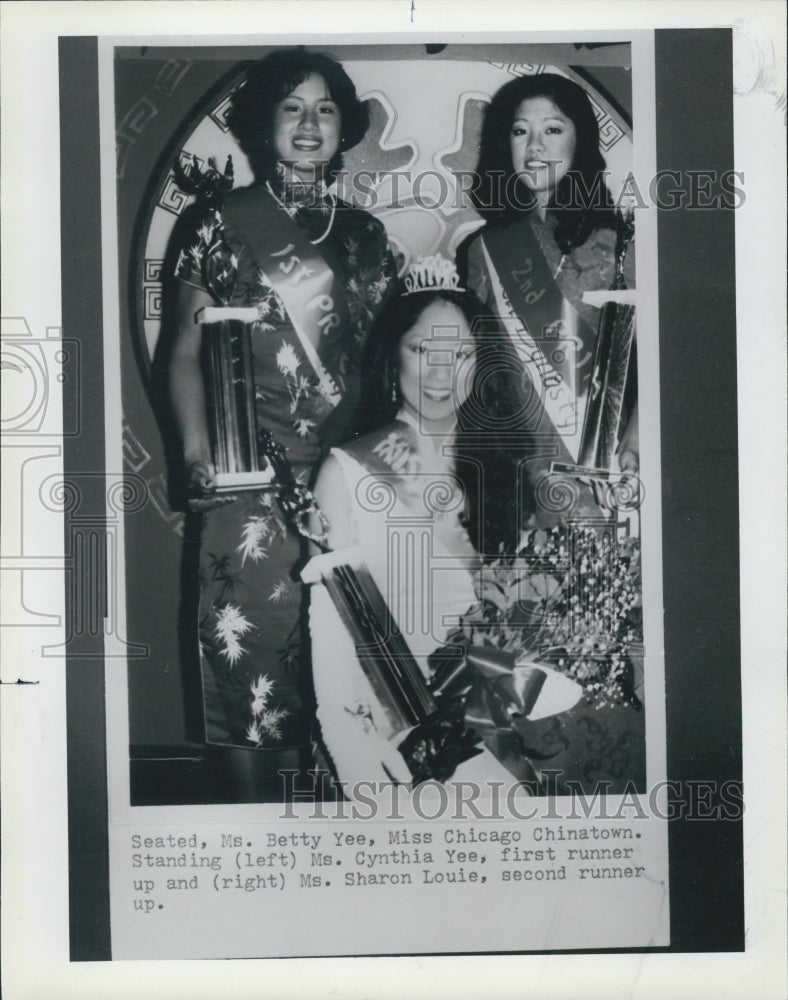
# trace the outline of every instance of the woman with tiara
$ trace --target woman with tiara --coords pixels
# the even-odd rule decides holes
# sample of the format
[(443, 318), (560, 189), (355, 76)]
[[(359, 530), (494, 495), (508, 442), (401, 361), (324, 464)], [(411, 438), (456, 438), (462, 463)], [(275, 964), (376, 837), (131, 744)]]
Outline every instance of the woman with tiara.
[(242, 87), (233, 95), (228, 122), (253, 168), (254, 184), (226, 194), (220, 207), (207, 213), (179, 258), (178, 327), (170, 364), (171, 398), (180, 431), (192, 509), (204, 511), (200, 552), (199, 629), (207, 742), (219, 746), (233, 782), (235, 796), (242, 801), (277, 801), (284, 795), (280, 770), (305, 770), (310, 764), (312, 710), (307, 656), (301, 640), (301, 588), (293, 573), (301, 551), (299, 538), (286, 525), (272, 492), (252, 491), (226, 496), (216, 492), (206, 412), (206, 392), (201, 365), (202, 329), (195, 317), (200, 308), (215, 305), (217, 271), (228, 292), (226, 305), (256, 307), (251, 344), (257, 431), (266, 428), (286, 454), (296, 481), (305, 484), (320, 453), (320, 429), (341, 401), (358, 393), (358, 360), (372, 322), (396, 273), (383, 226), (366, 212), (342, 204), (331, 187), (345, 151), (362, 140), (370, 117), (342, 66), (327, 55), (297, 49), (274, 51), (251, 68)]
[[(522, 365), (530, 420), (528, 464), (532, 483), (548, 470), (552, 462), (578, 464), (584, 418), (594, 375), (600, 314), (599, 301), (593, 295), (616, 286), (632, 288), (633, 253), (626, 254), (626, 234), (605, 182), (605, 161), (600, 151), (599, 129), (591, 102), (583, 88), (560, 74), (542, 73), (509, 81), (494, 96), (485, 116), (473, 201), (486, 223), (459, 251), (460, 271), (491, 312), (499, 316)], [(617, 442), (617, 466), (623, 472), (638, 471), (636, 391), (632, 358)]]
[[(432, 655), (443, 646), (452, 628), (476, 601), (483, 553), (513, 547), (522, 515), (517, 509), (516, 464), (493, 433), (509, 427), (515, 395), (510, 382), (511, 367), (500, 354), (500, 336), (485, 336), (478, 299), (460, 286), (452, 263), (434, 256), (415, 264), (400, 295), (391, 299), (378, 319), (367, 346), (357, 437), (332, 451), (319, 470), (314, 493), (328, 526), (325, 541), (332, 550), (354, 549), (360, 556), (383, 597), (425, 680), (434, 682)], [(310, 617), (317, 712), (327, 753), (350, 798), (357, 781), (410, 782), (412, 776), (368, 678), (360, 666), (354, 640), (337, 616), (327, 590), (318, 582), (312, 587)], [(531, 773), (523, 760), (513, 774), (485, 746), (477, 756), (460, 764), (452, 780), (500, 781), (509, 786)], [(575, 684), (552, 672), (543, 694), (556, 711), (573, 703), (580, 694)]]

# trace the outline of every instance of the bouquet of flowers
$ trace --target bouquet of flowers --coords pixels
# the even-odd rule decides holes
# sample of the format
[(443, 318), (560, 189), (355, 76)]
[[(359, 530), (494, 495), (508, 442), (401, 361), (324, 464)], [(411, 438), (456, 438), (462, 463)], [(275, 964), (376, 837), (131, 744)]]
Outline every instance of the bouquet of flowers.
[(617, 539), (615, 525), (594, 526), (569, 524), (548, 530), (528, 530), (522, 534), (515, 554), (500, 555), (484, 567), (479, 604), (464, 618), (461, 629), (465, 641), (477, 646), (490, 646), (513, 655), (516, 662), (550, 667), (577, 682), (595, 707), (625, 704), (640, 708), (636, 692), (642, 673), (642, 620), (639, 539), (630, 537)]

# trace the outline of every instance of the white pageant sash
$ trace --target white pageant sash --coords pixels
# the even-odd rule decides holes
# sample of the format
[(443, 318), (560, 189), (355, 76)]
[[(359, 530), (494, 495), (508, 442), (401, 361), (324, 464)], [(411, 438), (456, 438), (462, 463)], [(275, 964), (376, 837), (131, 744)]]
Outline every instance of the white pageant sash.
[[(564, 375), (546, 356), (529, 331), (522, 317), (517, 314), (504, 288), (482, 237), (480, 241), (498, 313), (506, 328), (515, 351), (531, 381), (552, 424), (574, 461), (578, 460), (586, 397), (578, 398), (573, 385), (568, 383)], [(577, 318), (574, 308), (563, 298), (563, 317), (564, 332), (555, 340), (555, 351), (565, 352), (569, 347), (576, 353), (579, 340), (573, 335)], [(573, 371), (575, 357), (568, 367)]]

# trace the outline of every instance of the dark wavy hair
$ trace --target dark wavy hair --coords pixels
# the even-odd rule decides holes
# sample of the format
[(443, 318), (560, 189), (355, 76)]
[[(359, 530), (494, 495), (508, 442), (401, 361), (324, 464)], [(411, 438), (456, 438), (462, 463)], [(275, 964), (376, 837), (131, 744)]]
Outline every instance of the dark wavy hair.
[(511, 80), (498, 90), (487, 109), (482, 131), (479, 163), (477, 167), (478, 183), (471, 195), (477, 211), (490, 223), (505, 223), (535, 207), (535, 196), (514, 175), (510, 144), (510, 135), (515, 111), (524, 99), (548, 98), (573, 122), (576, 132), (576, 148), (571, 168), (558, 184), (547, 209), (556, 220), (555, 240), (563, 254), (583, 244), (597, 228), (615, 228), (615, 218), (612, 198), (604, 181), (605, 161), (600, 151), (598, 126), (591, 103), (584, 89), (572, 81), (556, 74), (542, 73)]
[(399, 383), (399, 350), (402, 339), (430, 304), (444, 302), (456, 306), (466, 319), (476, 345), (476, 362), (470, 391), (457, 416), (456, 449), (456, 472), (466, 492), (465, 522), (472, 542), (479, 552), (493, 553), (502, 548), (510, 551), (517, 541), (522, 513), (517, 510), (519, 453), (509, 442), (512, 431), (518, 431), (517, 417), (521, 399), (518, 388), (519, 366), (497, 324), (473, 292), (458, 290), (437, 290), (406, 294), (403, 284), (379, 314), (366, 345), (361, 364), (361, 394), (356, 416), (344, 438), (355, 438), (378, 430), (394, 420), (402, 405)]
[(312, 74), (321, 76), (325, 81), (332, 99), (338, 105), (341, 115), (340, 148), (327, 166), (328, 177), (332, 179), (342, 167), (342, 152), (358, 144), (364, 136), (369, 126), (369, 110), (367, 102), (359, 101), (354, 85), (340, 63), (328, 55), (299, 48), (274, 50), (249, 68), (244, 84), (233, 94), (227, 119), (230, 129), (248, 158), (258, 182), (272, 181), (276, 176), (277, 155), (272, 142), (273, 125), (276, 106)]

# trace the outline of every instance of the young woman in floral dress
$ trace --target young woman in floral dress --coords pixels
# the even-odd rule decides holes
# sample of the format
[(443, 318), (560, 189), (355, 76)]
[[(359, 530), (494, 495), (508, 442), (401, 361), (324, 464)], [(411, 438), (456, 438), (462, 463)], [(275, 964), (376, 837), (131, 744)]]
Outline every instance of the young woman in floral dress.
[(199, 630), (207, 742), (220, 745), (239, 801), (278, 801), (285, 795), (280, 769), (303, 770), (310, 765), (312, 708), (309, 670), (300, 630), (301, 588), (294, 575), (302, 544), (285, 522), (274, 492), (250, 491), (227, 497), (216, 493), (206, 412), (206, 394), (201, 361), (203, 331), (194, 318), (201, 307), (217, 304), (209, 277), (218, 255), (235, 270), (227, 305), (256, 306), (258, 315), (251, 334), (257, 427), (268, 429), (284, 449), (297, 482), (306, 483), (320, 452), (320, 428), (342, 400), (358, 391), (358, 356), (395, 273), (383, 226), (365, 212), (342, 203), (330, 188), (345, 151), (361, 141), (368, 126), (368, 111), (342, 67), (329, 56), (299, 50), (277, 50), (255, 65), (233, 98), (229, 122), (253, 168), (255, 183), (225, 195), (221, 208), (208, 213), (179, 258), (178, 328), (170, 365), (171, 397), (181, 434), (192, 507), (204, 511), (200, 555)]

